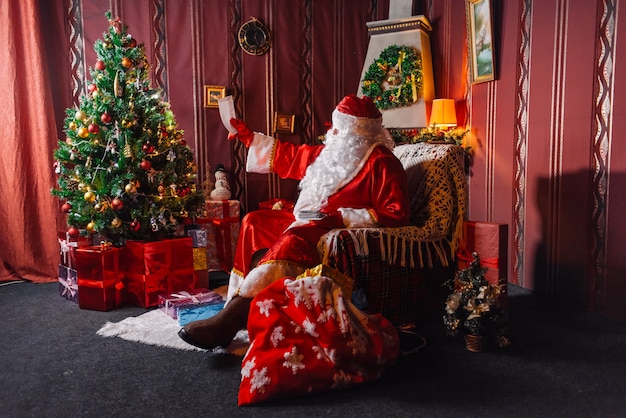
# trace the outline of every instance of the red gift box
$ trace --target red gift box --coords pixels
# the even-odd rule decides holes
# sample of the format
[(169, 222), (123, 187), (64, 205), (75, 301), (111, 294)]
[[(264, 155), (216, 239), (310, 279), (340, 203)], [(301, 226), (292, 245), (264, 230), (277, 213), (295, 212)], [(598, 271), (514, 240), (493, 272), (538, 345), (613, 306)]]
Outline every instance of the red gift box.
[(89, 247), (76, 249), (76, 267), (78, 278), (78, 299), (80, 308), (103, 311), (108, 311), (122, 304), (123, 300), (123, 292), (124, 286), (121, 274), (119, 268), (120, 249), (111, 247)]
[(481, 266), (487, 268), (485, 278), (489, 283), (507, 285), (508, 235), (508, 225), (488, 222), (464, 221), (463, 226), (463, 238), (460, 243), (457, 253), (458, 268), (459, 270), (467, 268), (472, 260), (472, 253), (476, 252), (479, 257)]
[(167, 294), (183, 291), (190, 291), (195, 289), (192, 238), (186, 237), (151, 242), (133, 241), (126, 241), (122, 258), (123, 270), (125, 274), (126, 296), (126, 302), (146, 308), (158, 305), (158, 295)]
[(206, 200), (205, 205), (206, 217), (196, 218), (196, 223), (200, 224), (201, 228), (207, 231), (207, 270), (212, 271), (219, 270), (230, 271), (232, 268), (236, 246), (239, 234), (240, 224), (240, 206), (239, 201), (235, 200), (220, 201)]
[(195, 270), (194, 273), (194, 282), (195, 288), (205, 288), (209, 287), (209, 274), (208, 270)]

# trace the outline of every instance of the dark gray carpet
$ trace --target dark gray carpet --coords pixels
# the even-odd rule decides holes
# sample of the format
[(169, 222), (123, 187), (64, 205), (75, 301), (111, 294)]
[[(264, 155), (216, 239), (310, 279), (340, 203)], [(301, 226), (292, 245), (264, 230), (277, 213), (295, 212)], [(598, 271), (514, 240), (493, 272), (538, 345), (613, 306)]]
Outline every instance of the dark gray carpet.
[(510, 331), (513, 347), (479, 354), (466, 351), (461, 341), (445, 338), (438, 316), (421, 329), (429, 344), (416, 354), (402, 359), (379, 381), (347, 390), (285, 399), (261, 405), (241, 408), (236, 406), (241, 359), (231, 356), (182, 351), (97, 336), (96, 331), (107, 321), (117, 321), (146, 311), (136, 307), (126, 307), (108, 312), (82, 310), (75, 304), (58, 296), (58, 284), (19, 283), (0, 286), (0, 417), (153, 417), (234, 416), (285, 417), (289, 416), (490, 417), (599, 417), (624, 416), (626, 393), (626, 330), (595, 315), (558, 311), (537, 297), (517, 288), (511, 289)]

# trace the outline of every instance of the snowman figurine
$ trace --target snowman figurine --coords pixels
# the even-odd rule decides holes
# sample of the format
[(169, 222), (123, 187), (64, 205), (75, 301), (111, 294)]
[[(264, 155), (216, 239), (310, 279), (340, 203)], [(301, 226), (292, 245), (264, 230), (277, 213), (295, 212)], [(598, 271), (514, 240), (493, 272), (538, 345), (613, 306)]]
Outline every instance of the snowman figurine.
[(215, 179), (215, 188), (210, 194), (211, 199), (218, 201), (226, 200), (230, 199), (231, 195), (230, 187), (228, 181), (226, 172), (222, 164), (218, 164), (214, 173)]

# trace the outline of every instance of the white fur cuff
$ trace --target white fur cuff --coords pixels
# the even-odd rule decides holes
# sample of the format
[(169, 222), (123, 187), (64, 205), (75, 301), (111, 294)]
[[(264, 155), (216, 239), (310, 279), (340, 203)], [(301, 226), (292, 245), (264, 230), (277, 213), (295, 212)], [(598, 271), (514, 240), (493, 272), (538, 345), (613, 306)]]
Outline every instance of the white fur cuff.
[(247, 172), (265, 174), (270, 173), (272, 153), (276, 140), (273, 138), (260, 133), (254, 132), (254, 138), (249, 148), (246, 165)]
[(344, 224), (348, 228), (362, 228), (373, 227), (377, 226), (375, 221), (372, 217), (367, 209), (363, 208), (359, 209), (349, 208), (339, 208), (338, 210), (341, 212)]

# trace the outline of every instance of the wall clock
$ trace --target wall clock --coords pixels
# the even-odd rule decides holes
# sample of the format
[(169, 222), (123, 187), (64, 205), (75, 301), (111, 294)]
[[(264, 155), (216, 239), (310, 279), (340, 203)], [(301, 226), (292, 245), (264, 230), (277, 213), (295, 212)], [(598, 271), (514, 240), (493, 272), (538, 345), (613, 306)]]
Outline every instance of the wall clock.
[(238, 33), (238, 40), (241, 47), (245, 52), (251, 55), (261, 55), (268, 51), (270, 47), (270, 30), (260, 21), (254, 17), (241, 26)]

